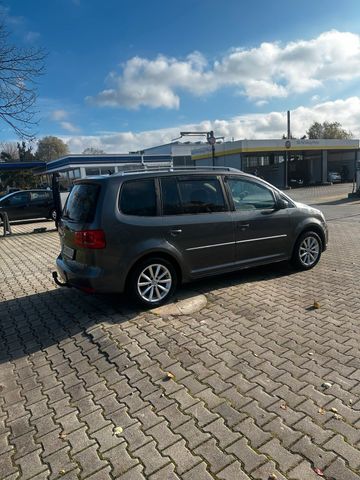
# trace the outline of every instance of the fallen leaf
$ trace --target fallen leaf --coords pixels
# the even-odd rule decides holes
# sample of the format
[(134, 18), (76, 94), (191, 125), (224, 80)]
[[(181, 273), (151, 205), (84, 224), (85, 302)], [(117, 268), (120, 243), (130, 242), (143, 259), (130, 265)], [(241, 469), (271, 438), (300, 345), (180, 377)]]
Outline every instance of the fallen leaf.
[(335, 413), (333, 416), (334, 418), (338, 420), (342, 420), (344, 418), (339, 414)]
[(64, 439), (68, 438), (67, 437), (67, 434), (65, 432), (61, 432), (59, 435), (59, 438)]
[(275, 474), (270, 474), (268, 478), (268, 480), (277, 480), (277, 475)]
[(166, 372), (166, 374), (164, 378), (164, 381), (167, 381), (171, 379), (175, 379), (175, 375), (170, 372)]
[(309, 356), (313, 356), (315, 354), (313, 352), (309, 352), (308, 354)]
[(314, 468), (314, 472), (318, 475), (324, 477), (324, 473), (321, 469), (317, 468)]
[(282, 403), (281, 405), (280, 403), (280, 408), (284, 410), (287, 410), (287, 404), (286, 403)]
[(326, 413), (325, 409), (324, 409), (320, 407), (318, 411), (318, 413), (321, 413), (319, 414), (324, 415)]
[(314, 300), (313, 307), (315, 309), (319, 309), (320, 307), (320, 306), (319, 302), (315, 301)]
[(321, 386), (325, 389), (331, 388), (332, 386), (333, 385), (329, 382), (324, 382)]
[(65, 476), (66, 471), (63, 469), (62, 468), (59, 472), (59, 474), (63, 476), (64, 474)]
[(333, 407), (329, 410), (334, 413), (338, 413), (338, 410), (334, 407)]
[(123, 430), (123, 428), (119, 426), (120, 427), (115, 427), (114, 430), (114, 435), (116, 436), (120, 436), (122, 434)]

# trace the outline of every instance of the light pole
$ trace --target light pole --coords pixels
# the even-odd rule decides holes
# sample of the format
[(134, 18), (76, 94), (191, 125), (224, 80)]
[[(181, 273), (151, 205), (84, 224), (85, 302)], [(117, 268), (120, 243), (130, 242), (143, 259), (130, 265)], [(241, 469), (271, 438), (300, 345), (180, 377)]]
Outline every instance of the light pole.
[(187, 136), (206, 136), (207, 142), (211, 145), (212, 151), (212, 165), (215, 166), (215, 150), (216, 138), (214, 135), (214, 131), (200, 132), (188, 131), (186, 132), (180, 132), (180, 137)]

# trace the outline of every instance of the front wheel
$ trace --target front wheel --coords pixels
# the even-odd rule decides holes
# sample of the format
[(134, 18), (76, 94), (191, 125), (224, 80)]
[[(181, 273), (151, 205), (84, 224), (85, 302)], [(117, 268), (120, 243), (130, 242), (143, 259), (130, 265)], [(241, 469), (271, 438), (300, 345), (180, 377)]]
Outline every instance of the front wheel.
[(296, 268), (303, 270), (308, 270), (314, 267), (319, 261), (321, 256), (322, 248), (322, 243), (320, 238), (318, 234), (312, 231), (308, 231), (303, 233), (298, 239), (295, 246), (292, 258), (292, 262)]
[(145, 260), (137, 265), (130, 276), (128, 285), (130, 292), (137, 302), (147, 307), (154, 308), (163, 304), (173, 295), (177, 285), (177, 276), (176, 271), (172, 263), (164, 259), (153, 257)]

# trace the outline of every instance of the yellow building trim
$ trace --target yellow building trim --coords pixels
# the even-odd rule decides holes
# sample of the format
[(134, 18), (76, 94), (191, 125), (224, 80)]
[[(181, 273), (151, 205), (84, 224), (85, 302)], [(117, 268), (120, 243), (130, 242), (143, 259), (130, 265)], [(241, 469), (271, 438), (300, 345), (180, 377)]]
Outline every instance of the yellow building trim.
[[(333, 146), (330, 148), (325, 148), (322, 146), (308, 145), (300, 145), (296, 146), (293, 146), (289, 148), (273, 147), (242, 148), (220, 151), (215, 152), (215, 157), (227, 156), (239, 153), (273, 152), (300, 151), (324, 150), (328, 151), (337, 150), (357, 150), (356, 146)], [(192, 160), (197, 160), (211, 158), (211, 152), (196, 155), (192, 155)]]

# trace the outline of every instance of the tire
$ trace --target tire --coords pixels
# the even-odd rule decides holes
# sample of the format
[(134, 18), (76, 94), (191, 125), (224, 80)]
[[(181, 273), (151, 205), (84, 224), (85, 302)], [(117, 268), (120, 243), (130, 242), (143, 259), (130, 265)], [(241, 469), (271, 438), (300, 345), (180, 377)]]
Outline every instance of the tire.
[(297, 269), (302, 270), (309, 270), (316, 266), (320, 259), (322, 251), (322, 243), (321, 239), (317, 233), (313, 231), (306, 231), (299, 237), (295, 245), (292, 258), (292, 263)]
[(171, 262), (165, 259), (156, 257), (151, 257), (136, 265), (129, 278), (128, 285), (128, 290), (137, 303), (148, 308), (154, 308), (167, 302), (175, 292), (178, 280), (176, 270)]
[(50, 209), (49, 215), (49, 219), (53, 220), (54, 221), (58, 220), (57, 219), (57, 213), (56, 209), (52, 209), (51, 211)]

